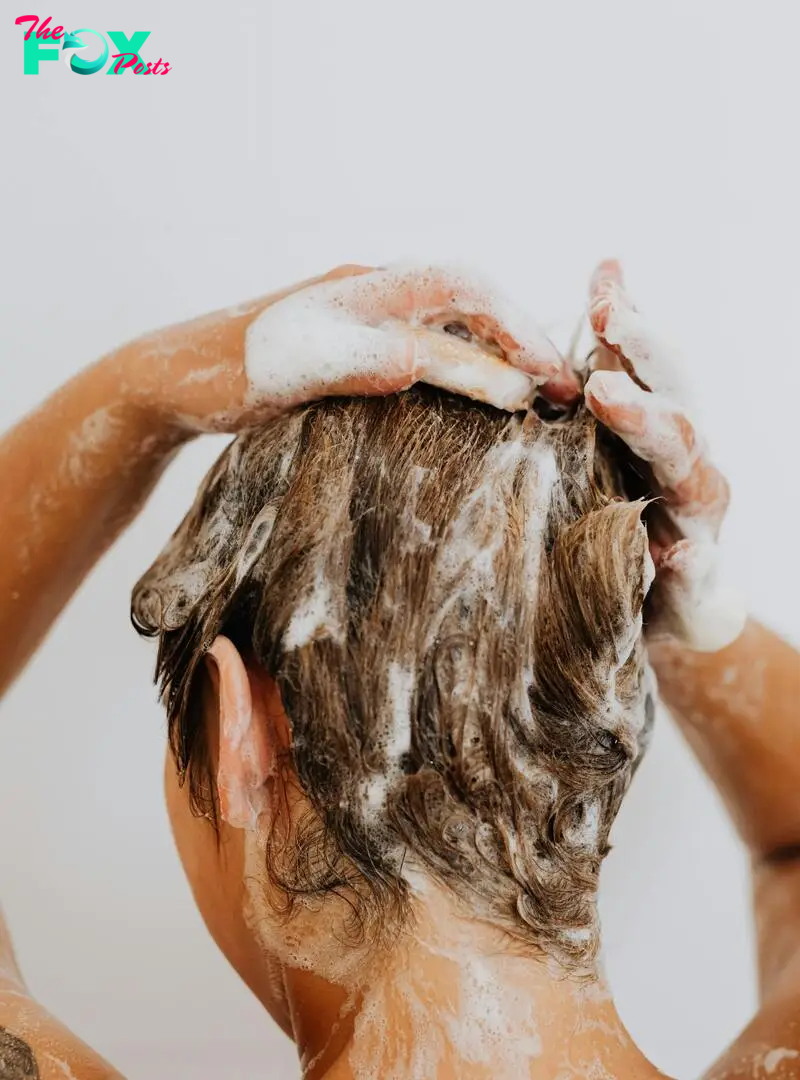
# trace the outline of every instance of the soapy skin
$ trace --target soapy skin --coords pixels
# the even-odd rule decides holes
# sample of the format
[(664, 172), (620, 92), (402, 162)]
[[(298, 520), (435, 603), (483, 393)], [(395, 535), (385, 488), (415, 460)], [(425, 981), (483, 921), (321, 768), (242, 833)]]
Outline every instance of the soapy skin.
[(651, 543), (661, 600), (660, 615), (661, 629), (675, 635), (697, 650), (715, 651), (731, 643), (744, 628), (746, 612), (742, 598), (718, 579), (717, 537), (729, 500), (728, 483), (709, 458), (707, 447), (695, 428), (678, 396), (681, 383), (677, 358), (634, 307), (623, 286), (622, 271), (617, 261), (601, 262), (591, 281), (589, 311), (591, 323), (600, 347), (596, 365), (610, 370), (594, 370), (585, 385), (585, 399), (593, 414), (624, 441), (636, 455), (650, 466), (666, 515), (675, 530), (666, 537), (651, 528)]
[[(268, 385), (251, 383), (245, 368), (245, 338), (252, 321), (266, 309), (307, 286), (371, 273), (368, 268), (347, 266), (287, 290), (146, 335), (115, 350), (69, 381), (0, 440), (0, 516), (5, 524), (0, 550), (0, 695), (10, 687), (90, 569), (137, 514), (166, 466), (184, 443), (203, 431), (235, 431), (270, 417), (311, 391), (307, 368), (293, 390), (270, 393)], [(516, 408), (552, 376), (556, 391), (575, 382), (568, 373), (559, 381), (559, 366), (538, 330), (520, 341), (502, 325), (502, 306), (495, 296), (485, 308), (463, 279), (436, 278), (432, 285), (424, 273), (418, 279), (413, 272), (394, 277), (373, 303), (354, 311), (351, 328), (355, 333), (367, 317), (392, 326), (384, 332), (385, 344), (366, 368), (337, 370), (337, 379), (316, 379), (313, 393), (383, 394), (398, 390), (424, 375), (426, 363), (436, 379), (444, 372), (485, 399)], [(36, 1003), (20, 979), (4, 924), (0, 918), (0, 1025), (32, 1047), (43, 1080), (73, 1075), (77, 1080), (106, 1080), (119, 1074)], [(435, 316), (460, 317), (453, 299), (464, 299), (464, 319), (474, 327), (472, 343), (434, 326)], [(259, 767), (245, 740), (238, 740), (228, 759), (231, 775)], [(256, 801), (227, 806), (233, 818), (246, 822), (260, 806)], [(397, 349), (404, 317), (407, 325), (406, 352)], [(416, 297), (427, 296), (431, 303), (417, 317)], [(233, 741), (242, 726), (233, 716), (227, 733)], [(260, 988), (268, 979), (260, 975), (250, 981)]]
[[(325, 281), (300, 290), (265, 309), (247, 329), (244, 364), (249, 380), (248, 398), (254, 405), (266, 400), (287, 407), (331, 393), (359, 394), (365, 386), (394, 390), (407, 388), (420, 380), (511, 411), (525, 408), (538, 388), (546, 384), (552, 400), (574, 400), (580, 386), (554, 346), (531, 318), (472, 273), (422, 264), (394, 266), (336, 280)], [(459, 320), (477, 342), (494, 349), (498, 355), (476, 348), (458, 336), (441, 333), (441, 324)]]
[[(252, 382), (245, 369), (245, 337), (255, 318), (291, 291), (161, 331), (116, 350), (69, 382), (0, 440), (0, 690), (7, 690), (94, 564), (137, 514), (152, 487), (180, 446), (199, 431), (236, 429), (287, 405), (287, 388), (271, 401), (263, 368)], [(231, 826), (226, 845), (217, 844), (206, 822), (194, 818), (169, 760), (166, 776), (174, 826), (201, 869), (220, 944), (265, 1007), (274, 1007), (277, 985), (286, 1011), (272, 1011), (299, 1045), (311, 1080), (353, 1080), (373, 1042), (389, 1052), (393, 1075), (402, 1075), (412, 1049), (444, 1048), (442, 1077), (498, 1076), (496, 1064), (506, 1065), (520, 1031), (534, 1054), (539, 1039), (545, 1054), (530, 1066), (535, 1077), (573, 1078), (656, 1077), (656, 1070), (631, 1050), (602, 983), (577, 986), (534, 965), (529, 983), (524, 958), (506, 955), (465, 915), (429, 899), (424, 937), (399, 983), (391, 966), (378, 970), (361, 1026), (366, 1042), (341, 1046), (341, 998), (332, 997), (305, 970), (275, 968), (241, 920), (243, 865), (237, 861), (237, 842), (248, 826)], [(786, 1079), (798, 1075), (800, 995), (800, 753), (795, 703), (800, 695), (800, 658), (793, 648), (753, 623), (735, 643), (718, 655), (695, 653), (674, 642), (651, 647), (661, 690), (729, 807), (754, 863), (762, 1005), (750, 1025), (708, 1075), (712, 1080)], [(677, 523), (693, 517), (713, 544), (725, 500), (713, 473), (705, 473), (677, 407), (655, 409), (665, 430), (652, 440), (651, 411), (600, 372), (589, 380), (587, 396), (596, 414), (650, 460)], [(26, 988), (0, 917), (0, 1027), (30, 1047), (43, 1080), (108, 1080), (121, 1075), (45, 1011)], [(245, 697), (224, 694), (232, 714), (220, 726), (229, 785), (264, 766), (243, 737), (248, 723)], [(617, 300), (618, 271), (607, 268), (595, 327), (615, 358), (626, 356), (655, 395), (664, 391), (627, 335), (603, 325), (602, 304)], [(492, 361), (521, 357), (522, 351), (496, 333), (491, 314), (462, 314)], [(671, 569), (694, 589), (696, 576), (677, 565), (697, 540), (686, 528), (686, 547), (657, 552), (661, 587)], [(359, 392), (384, 392), (416, 374), (417, 350), (382, 384), (371, 369)], [(431, 305), (419, 319), (408, 320), (408, 332), (445, 337), (442, 305)], [(247, 823), (258, 804), (228, 802), (231, 819)], [(395, 312), (376, 324), (393, 341)], [(557, 375), (542, 386), (557, 401), (562, 393)], [(517, 368), (539, 385), (547, 369)], [(423, 1043), (414, 1024), (422, 1013), (428, 1026)], [(312, 924), (322, 933), (326, 921), (310, 911)], [(454, 966), (465, 973), (454, 994)], [(220, 653), (215, 660), (221, 670), (230, 659)], [(362, 271), (345, 267), (334, 279)], [(681, 441), (688, 459), (681, 466)]]
[[(286, 409), (327, 395), (389, 395), (423, 380), (510, 411), (526, 408), (538, 391), (555, 402), (573, 402), (580, 394), (578, 379), (534, 321), (474, 274), (423, 264), (378, 270), (349, 264), (278, 293), (148, 334), (117, 351), (121, 388), (149, 409), (155, 404), (167, 425), (181, 437), (209, 431), (231, 432), (267, 420)], [(444, 327), (455, 320), (465, 325), (470, 341), (444, 331)]]

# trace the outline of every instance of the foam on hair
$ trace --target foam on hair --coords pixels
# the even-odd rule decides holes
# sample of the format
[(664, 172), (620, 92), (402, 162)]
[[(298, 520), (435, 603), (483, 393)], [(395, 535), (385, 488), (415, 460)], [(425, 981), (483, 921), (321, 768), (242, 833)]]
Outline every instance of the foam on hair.
[(132, 616), (140, 631), (160, 637), (158, 671), (168, 711), (172, 749), (198, 809), (207, 811), (214, 795), (195, 690), (199, 661), (218, 633), (225, 633), (277, 681), (291, 726), (293, 770), (313, 809), (287, 845), (278, 835), (264, 853), (269, 874), (289, 900), (335, 892), (352, 895), (361, 932), (378, 932), (408, 917), (412, 891), (407, 870), (430, 875), (453, 891), (471, 912), (570, 965), (585, 965), (597, 950), (596, 888), (612, 822), (647, 740), (653, 709), (642, 636), (642, 606), (652, 576), (641, 503), (626, 502), (614, 447), (585, 410), (559, 424), (504, 414), (424, 387), (388, 398), (327, 400), (241, 435), (228, 446), (207, 476), (187, 517), (133, 593)]

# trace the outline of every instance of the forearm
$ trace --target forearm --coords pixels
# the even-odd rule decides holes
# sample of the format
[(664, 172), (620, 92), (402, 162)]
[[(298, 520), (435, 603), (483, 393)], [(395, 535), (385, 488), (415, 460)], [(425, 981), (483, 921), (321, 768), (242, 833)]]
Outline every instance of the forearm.
[[(696, 755), (721, 794), (751, 856), (761, 998), (779, 1011), (787, 1005), (795, 1010), (800, 992), (800, 724), (797, 716), (800, 699), (800, 656), (788, 643), (752, 620), (736, 643), (718, 653), (696, 653), (674, 644), (651, 647), (651, 656), (658, 676), (661, 696), (670, 709)], [(759, 1032), (763, 1016), (753, 1029)]]
[(8, 688), (87, 573), (119, 533), (134, 516), (184, 436), (144, 405), (144, 398), (128, 391), (130, 374), (119, 355), (111, 355), (79, 374), (0, 439), (0, 520), (4, 526), (0, 532), (0, 695)]
[(787, 642), (757, 623), (750, 621), (742, 635), (729, 647), (717, 653), (696, 653), (674, 644), (651, 646), (651, 657), (657, 673), (661, 695), (706, 771), (718, 788), (743, 839), (756, 859), (778, 859), (800, 853), (800, 724), (797, 717), (800, 698), (800, 656)]
[[(0, 440), (0, 697), (18, 674), (87, 573), (135, 515), (174, 452), (193, 432), (234, 430), (275, 413), (268, 399), (256, 409), (250, 405), (244, 359), (246, 331), (256, 315), (294, 290), (290, 289), (141, 336), (76, 376)], [(355, 272), (355, 268), (344, 267), (327, 275), (334, 279)]]

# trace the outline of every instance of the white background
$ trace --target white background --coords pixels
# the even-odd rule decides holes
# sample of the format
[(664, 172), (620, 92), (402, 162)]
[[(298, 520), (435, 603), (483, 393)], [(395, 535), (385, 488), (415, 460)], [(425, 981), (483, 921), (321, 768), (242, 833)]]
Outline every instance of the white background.
[[(685, 0), (668, 4), (515, 0), (277, 0), (221, 5), (202, 0), (122, 4), (83, 0), (25, 7), (5, 2), (0, 33), (3, 168), (0, 172), (0, 424), (8, 425), (86, 362), (144, 330), (238, 301), (348, 261), (381, 263), (404, 255), (467, 260), (485, 268), (544, 319), (576, 316), (595, 259), (618, 253), (640, 303), (685, 343), (714, 449), (733, 481), (736, 500), (726, 533), (727, 564), (757, 613), (797, 636), (794, 579), (798, 363), (795, 314), (798, 290), (797, 17), (791, 5)], [(133, 1078), (296, 1077), (291, 1046), (262, 1014), (205, 936), (173, 852), (160, 792), (164, 724), (150, 681), (154, 655), (128, 626), (128, 591), (184, 511), (218, 440), (190, 447), (166, 478), (136, 525), (93, 574), (0, 710), (0, 890), (31, 985), (47, 1004)], [(602, 889), (608, 966), (624, 1020), (656, 1064), (681, 1078), (699, 1073), (747, 1018), (755, 999), (745, 862), (715, 796), (663, 714), (654, 747), (620, 818)], [(13, 18), (31, 10), (72, 28), (152, 30), (142, 55), (174, 65), (167, 77), (78, 77), (60, 63), (43, 63), (39, 76), (22, 76), (22, 33)]]

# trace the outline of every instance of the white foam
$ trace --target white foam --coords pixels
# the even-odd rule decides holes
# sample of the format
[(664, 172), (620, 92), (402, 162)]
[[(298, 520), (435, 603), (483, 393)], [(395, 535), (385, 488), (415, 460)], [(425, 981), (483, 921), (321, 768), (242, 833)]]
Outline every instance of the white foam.
[[(297, 291), (268, 306), (246, 329), (245, 364), (251, 401), (285, 407), (333, 392), (353, 392), (353, 386), (403, 388), (396, 383), (401, 378), (406, 386), (420, 378), (505, 408), (520, 409), (530, 397), (535, 380), (460, 340), (442, 341), (434, 356), (418, 334), (441, 308), (427, 308), (421, 303), (412, 311), (403, 311), (403, 302), (410, 292), (424, 297), (425, 286), (443, 280), (448, 288), (438, 291), (454, 300), (445, 312), (491, 316), (519, 345), (520, 366), (529, 365), (533, 356), (545, 363), (559, 364), (558, 352), (527, 314), (485, 283), (475, 285), (475, 275), (423, 266), (400, 265), (363, 275), (318, 283)], [(475, 363), (459, 361), (473, 355)]]
[[(525, 460), (527, 487), (525, 501), (528, 511), (525, 522), (526, 537), (524, 574), (531, 604), (535, 602), (540, 564), (542, 539), (550, 504), (551, 492), (558, 479), (558, 471), (553, 448), (541, 442), (525, 445), (521, 432), (487, 452), (482, 467), (482, 477), (465, 500), (451, 526), (435, 566), (442, 594), (448, 597), (448, 604), (440, 612), (440, 620), (449, 608), (462, 599), (470, 600), (479, 594), (491, 597), (496, 588), (495, 564), (509, 527), (509, 487), (513, 480), (517, 466)], [(428, 633), (432, 639), (438, 631), (439, 622), (434, 619)]]
[(101, 407), (85, 417), (79, 429), (70, 434), (63, 462), (63, 468), (72, 482), (77, 484), (82, 482), (91, 470), (93, 459), (96, 455), (101, 454), (119, 427), (120, 422), (110, 407)]
[(287, 650), (294, 649), (304, 646), (321, 633), (336, 634), (337, 624), (330, 585), (320, 569), (315, 576), (314, 587), (297, 606), (285, 633), (284, 645)]
[(42, 1056), (51, 1062), (67, 1080), (78, 1080), (68, 1063), (48, 1052), (44, 1052)]
[(384, 809), (391, 785), (390, 776), (386, 773), (380, 773), (371, 777), (365, 786), (365, 800), (367, 817), (373, 817), (378, 814)]
[(395, 762), (411, 748), (411, 714), (412, 700), (416, 682), (414, 672), (394, 661), (389, 665), (388, 676), (388, 703), (390, 711), (390, 725), (387, 744), (387, 756), (391, 762)]
[(392, 660), (387, 671), (386, 717), (379, 741), (385, 755), (385, 771), (370, 777), (364, 788), (366, 817), (374, 817), (384, 808), (392, 785), (401, 776), (401, 762), (403, 755), (410, 751), (412, 735), (411, 710), (416, 681), (414, 671)]
[[(668, 498), (663, 507), (683, 537), (692, 543), (670, 558), (673, 571), (669, 580), (671, 628), (689, 646), (699, 651), (716, 651), (728, 645), (740, 635), (746, 620), (746, 605), (741, 594), (723, 583), (719, 573), (719, 551), (716, 541), (717, 521), (713, 508), (708, 513), (686, 512), (671, 506)], [(643, 411), (644, 419), (639, 428), (626, 430), (623, 437), (635, 454), (651, 464), (657, 481), (666, 489), (675, 489), (690, 476), (698, 461), (706, 455), (706, 448), (698, 437), (688, 449), (682, 427), (676, 423), (676, 415), (686, 416), (686, 411), (660, 394), (643, 392), (624, 372), (594, 372), (587, 384), (587, 394), (596, 394), (598, 401), (631, 406)], [(652, 571), (647, 567), (647, 580)]]
[(441, 356), (431, 355), (425, 365), (424, 381), (429, 384), (473, 399), (489, 403), (510, 412), (524, 409), (533, 396), (534, 385), (529, 377), (519, 370), (504, 362), (486, 360), (483, 365), (461, 361), (453, 361)]
[(610, 286), (609, 299), (610, 303), (608, 319), (604, 336), (609, 345), (617, 346), (632, 363), (637, 375), (647, 386), (676, 400), (688, 402), (688, 388), (684, 373), (685, 363), (679, 349), (665, 335), (653, 330), (650, 322), (634, 309), (621, 287), (617, 284)]
[(688, 477), (703, 448), (699, 438), (691, 452), (687, 451), (682, 430), (674, 421), (676, 412), (686, 413), (663, 396), (642, 390), (625, 372), (598, 371), (592, 373), (586, 387), (587, 393), (596, 395), (600, 402), (610, 401), (615, 405), (630, 406), (641, 411), (644, 417), (640, 430), (626, 430), (623, 437), (635, 454), (652, 465), (656, 478), (664, 487), (673, 489)]
[(765, 1054), (762, 1063), (764, 1071), (769, 1075), (773, 1074), (782, 1062), (795, 1059), (800, 1058), (800, 1054), (797, 1050), (786, 1048), (775, 1048)]
[(595, 800), (584, 804), (584, 817), (580, 824), (572, 828), (569, 835), (570, 844), (590, 850), (596, 850), (599, 838), (600, 818), (599, 806)]
[(695, 542), (672, 558), (676, 570), (672, 614), (679, 636), (692, 648), (698, 651), (717, 651), (732, 643), (744, 629), (747, 617), (747, 608), (742, 593), (726, 585), (720, 578), (717, 547), (711, 540), (704, 542)]

